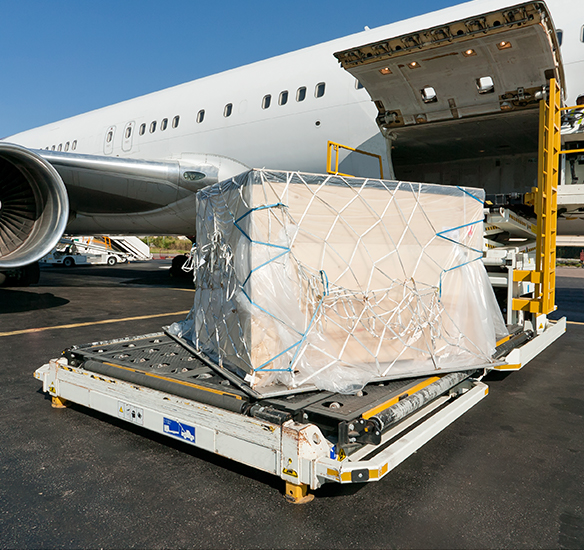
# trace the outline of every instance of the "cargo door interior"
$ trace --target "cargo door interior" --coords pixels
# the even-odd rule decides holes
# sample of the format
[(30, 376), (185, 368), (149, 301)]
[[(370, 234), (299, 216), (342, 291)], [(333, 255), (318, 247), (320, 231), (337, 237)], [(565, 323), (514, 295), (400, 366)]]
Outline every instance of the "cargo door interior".
[[(517, 190), (516, 176), (504, 173), (505, 160), (514, 159), (512, 172), (525, 174), (525, 164), (529, 162), (535, 179), (538, 136), (538, 104), (549, 78), (554, 77), (563, 82), (559, 48), (549, 13), (542, 2), (529, 2), (505, 9), (364, 45), (335, 53), (343, 68), (350, 72), (368, 91), (378, 110), (377, 123), (386, 138), (397, 178), (436, 183), (481, 186), (492, 192), (501, 192), (502, 187)], [(527, 188), (534, 183), (530, 177)]]

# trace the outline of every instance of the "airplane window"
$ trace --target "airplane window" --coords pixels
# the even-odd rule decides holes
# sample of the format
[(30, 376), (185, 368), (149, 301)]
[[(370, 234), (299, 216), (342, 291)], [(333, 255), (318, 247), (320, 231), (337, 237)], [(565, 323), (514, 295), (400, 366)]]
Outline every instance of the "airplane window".
[(563, 32), (564, 31), (559, 29), (555, 31), (557, 32), (556, 33), (559, 45), (562, 46)]
[(76, 149), (77, 145), (77, 140), (74, 140), (72, 144), (72, 145), (71, 149), (74, 150)]
[(168, 124), (168, 120), (169, 119), (165, 118), (161, 121), (161, 131), (167, 130), (166, 129)]
[(51, 151), (52, 149), (54, 152), (55, 148), (55, 145), (52, 145), (51, 147)]
[(146, 128), (146, 124), (144, 123), (140, 124), (139, 135), (144, 135)]
[(205, 114), (205, 109), (198, 111), (196, 119), (197, 123), (199, 123), (203, 122)]
[(362, 83), (358, 80), (356, 78), (355, 85), (356, 89), (363, 89), (364, 87)]
[(173, 118), (172, 126), (173, 128), (177, 128), (179, 124), (180, 118), (178, 115)]
[(125, 131), (125, 138), (128, 139), (130, 138), (132, 130), (132, 127), (130, 126), (128, 126)]
[(492, 77), (488, 76), (484, 76), (486, 77), (481, 77), (476, 80), (476, 83), (478, 91), (481, 94), (494, 93), (494, 83)]
[(265, 109), (269, 108), (269, 107), (271, 103), (271, 95), (269, 94), (265, 96), (264, 97), (262, 101), (262, 108)]
[(229, 103), (225, 105), (224, 112), (224, 117), (229, 117), (232, 113), (233, 105), (230, 103)]
[(113, 132), (110, 130), (107, 135), (106, 138), (107, 143), (110, 143), (112, 141), (113, 137)]
[(319, 83), (318, 83), (315, 88), (315, 97), (318, 98), (324, 96), (325, 90), (325, 83), (323, 82)]
[(288, 99), (288, 92), (287, 90), (280, 92), (279, 101), (279, 105), (284, 105), (287, 103)]
[(436, 92), (434, 88), (429, 86), (426, 86), (420, 90), (422, 97), (423, 101), (426, 103), (432, 103), (437, 101), (437, 96)]
[(58, 151), (61, 151), (62, 149), (62, 144), (59, 144), (57, 148)]
[(305, 99), (306, 95), (306, 87), (300, 87), (297, 91), (296, 97), (296, 101), (299, 102), (303, 101)]
[(152, 121), (149, 129), (150, 133), (154, 133), (156, 129), (156, 125), (157, 125), (156, 121)]
[(64, 151), (68, 151), (69, 149), (70, 143), (68, 142), (67, 141), (64, 147)]
[(581, 32), (581, 41), (584, 42), (584, 27), (583, 25)]

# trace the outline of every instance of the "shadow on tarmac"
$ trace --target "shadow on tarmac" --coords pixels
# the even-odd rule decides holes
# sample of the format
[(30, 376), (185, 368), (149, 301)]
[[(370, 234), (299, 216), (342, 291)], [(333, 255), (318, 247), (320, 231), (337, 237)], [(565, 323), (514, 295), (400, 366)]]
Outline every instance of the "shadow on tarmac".
[(21, 290), (5, 289), (0, 289), (0, 314), (6, 314), (46, 309), (58, 307), (68, 304), (70, 300), (56, 296), (51, 293), (46, 293), (40, 294), (33, 292), (29, 292)]
[(138, 262), (134, 264), (119, 264), (115, 266), (90, 265), (86, 266), (77, 266), (69, 268), (60, 266), (42, 266), (41, 271), (41, 278), (38, 286), (83, 286), (126, 285), (189, 288), (193, 288), (193, 278), (192, 273), (185, 273), (184, 276), (172, 277), (163, 262)]

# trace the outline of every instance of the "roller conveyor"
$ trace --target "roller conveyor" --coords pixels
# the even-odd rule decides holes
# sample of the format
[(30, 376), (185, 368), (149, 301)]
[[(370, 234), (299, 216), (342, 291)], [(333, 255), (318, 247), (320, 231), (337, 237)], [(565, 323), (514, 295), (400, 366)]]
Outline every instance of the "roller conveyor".
[(207, 359), (196, 354), (163, 332), (72, 347), (65, 351), (61, 359), (53, 360), (36, 371), (35, 376), (43, 382), (43, 387), (53, 398), (53, 406), (65, 406), (70, 402), (76, 403), (280, 476), (286, 483), (286, 496), (296, 502), (306, 499), (308, 487), (316, 489), (326, 482), (352, 483), (378, 480), (447, 425), (483, 398), (489, 389), (475, 377), (483, 372), (470, 371), (372, 383), (353, 395), (314, 391), (259, 398), (238, 382), (238, 377), (223, 371)]

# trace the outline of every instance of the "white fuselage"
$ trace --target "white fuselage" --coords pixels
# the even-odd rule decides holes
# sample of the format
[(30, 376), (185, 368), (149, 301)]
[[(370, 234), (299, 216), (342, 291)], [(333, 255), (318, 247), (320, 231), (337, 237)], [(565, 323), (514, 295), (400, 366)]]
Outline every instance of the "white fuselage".
[[(375, 121), (376, 110), (365, 88), (357, 89), (355, 79), (340, 67), (333, 55), (336, 51), (433, 26), (509, 5), (507, 0), (476, 0), (436, 12), (370, 30), (204, 78), (7, 137), (7, 141), (35, 149), (69, 150), (77, 153), (146, 159), (170, 159), (186, 152), (217, 154), (233, 158), (249, 166), (317, 172), (326, 171), (326, 142), (330, 140), (384, 154), (385, 146)], [(557, 27), (563, 31), (562, 55), (565, 66), (569, 104), (584, 91), (584, 44), (582, 40), (582, 21), (573, 15), (582, 11), (581, 0), (547, 0)], [(296, 95), (301, 87), (306, 87), (306, 98), (299, 102)], [(325, 84), (324, 96), (315, 97), (316, 86)], [(287, 103), (280, 105), (280, 93), (288, 91)], [(271, 95), (270, 107), (264, 108), (264, 97)], [(174, 117), (180, 117), (177, 128), (173, 127)], [(361, 167), (359, 175), (366, 175), (367, 168)], [(168, 120), (166, 129), (161, 130), (164, 119)], [(200, 111), (204, 111), (204, 118), (199, 123)], [(157, 128), (151, 131), (153, 121)]]

